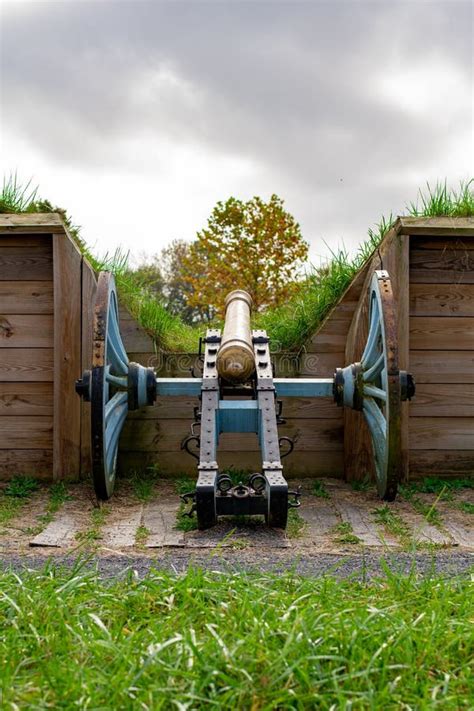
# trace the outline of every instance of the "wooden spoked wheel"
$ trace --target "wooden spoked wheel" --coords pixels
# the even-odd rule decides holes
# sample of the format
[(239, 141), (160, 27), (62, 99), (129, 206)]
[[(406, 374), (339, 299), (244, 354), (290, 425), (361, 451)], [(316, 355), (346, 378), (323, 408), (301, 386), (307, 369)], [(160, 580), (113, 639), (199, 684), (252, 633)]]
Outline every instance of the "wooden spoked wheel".
[(92, 472), (95, 491), (98, 499), (105, 500), (109, 499), (113, 492), (115, 482), (119, 436), (128, 413), (128, 379), (129, 361), (120, 335), (117, 293), (113, 274), (102, 271), (99, 275), (93, 322), (93, 350), (90, 386), (92, 458)]
[(375, 271), (369, 289), (369, 330), (366, 344), (360, 361), (360, 372), (357, 376), (359, 383), (359, 393), (362, 397), (362, 409), (371, 437), (378, 493), (383, 500), (391, 501), (395, 498), (401, 473), (401, 395), (400, 374), (398, 358), (398, 338), (395, 303), (390, 278), (386, 271)]

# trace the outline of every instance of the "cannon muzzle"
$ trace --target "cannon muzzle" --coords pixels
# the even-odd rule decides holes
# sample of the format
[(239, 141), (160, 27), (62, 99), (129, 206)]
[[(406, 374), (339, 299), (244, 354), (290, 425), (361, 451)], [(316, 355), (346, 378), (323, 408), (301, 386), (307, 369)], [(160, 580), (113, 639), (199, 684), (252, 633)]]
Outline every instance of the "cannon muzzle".
[(228, 381), (238, 383), (244, 382), (249, 379), (255, 370), (255, 360), (250, 327), (250, 317), (252, 305), (252, 300), (249, 294), (242, 290), (234, 290), (227, 295), (225, 303), (226, 310), (224, 327), (221, 345), (217, 355), (217, 368), (219, 376)]

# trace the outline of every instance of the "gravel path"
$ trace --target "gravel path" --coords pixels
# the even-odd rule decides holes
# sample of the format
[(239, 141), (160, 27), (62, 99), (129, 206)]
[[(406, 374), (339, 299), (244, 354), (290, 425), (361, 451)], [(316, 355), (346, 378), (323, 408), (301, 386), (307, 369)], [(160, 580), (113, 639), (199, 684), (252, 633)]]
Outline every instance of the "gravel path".
[[(317, 577), (328, 574), (342, 578), (353, 576), (358, 580), (370, 579), (384, 574), (385, 565), (393, 572), (406, 574), (413, 571), (420, 575), (443, 574), (448, 576), (457, 575), (468, 575), (474, 573), (474, 554), (463, 552), (446, 552), (410, 554), (399, 552), (382, 555), (370, 552), (357, 555), (320, 554), (311, 556), (302, 555), (290, 557), (282, 551), (266, 552), (259, 557), (258, 563), (255, 562), (255, 553), (251, 555), (245, 552), (219, 553), (205, 554), (181, 550), (167, 551), (157, 557), (120, 555), (108, 556), (91, 556), (85, 564), (92, 569), (97, 568), (102, 579), (117, 578), (128, 574), (131, 569), (141, 578), (151, 569), (180, 573), (192, 566), (227, 572), (262, 572), (277, 573), (291, 570), (300, 575)], [(70, 567), (77, 561), (76, 557), (65, 555), (46, 556), (33, 554), (21, 556), (16, 555), (0, 556), (0, 568), (18, 570), (42, 568), (47, 561)]]

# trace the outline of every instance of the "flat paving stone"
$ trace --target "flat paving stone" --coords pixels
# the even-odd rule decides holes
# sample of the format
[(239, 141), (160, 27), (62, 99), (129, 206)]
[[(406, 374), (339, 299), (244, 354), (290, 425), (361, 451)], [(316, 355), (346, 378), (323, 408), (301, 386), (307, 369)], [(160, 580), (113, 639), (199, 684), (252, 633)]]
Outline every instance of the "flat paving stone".
[(407, 512), (405, 508), (400, 508), (397, 512), (409, 528), (412, 538), (417, 542), (426, 543), (430, 543), (447, 546), (456, 545), (456, 543), (451, 536), (432, 525), (420, 514), (414, 511)]
[(177, 546), (181, 547), (185, 545), (184, 532), (175, 529), (177, 512), (179, 507), (176, 503), (165, 503), (158, 501), (154, 501), (145, 505), (143, 513), (142, 525), (150, 532), (144, 546), (148, 548), (159, 548), (169, 546)]
[(191, 548), (239, 548), (254, 547), (277, 548), (290, 548), (291, 544), (287, 537), (285, 532), (281, 530), (269, 528), (263, 524), (250, 525), (243, 527), (238, 526), (225, 522), (221, 522), (212, 528), (204, 531), (192, 531), (187, 533), (185, 537), (186, 547)]
[(122, 513), (121, 518), (117, 521), (104, 525), (101, 530), (101, 546), (104, 547), (121, 549), (131, 547), (135, 545), (135, 538), (138, 527), (141, 525), (143, 507), (142, 504), (128, 507)]
[(322, 537), (331, 531), (340, 521), (338, 514), (332, 505), (327, 499), (320, 498), (316, 498), (308, 502), (303, 502), (302, 506), (297, 510), (308, 525), (307, 535), (314, 538)]
[(78, 514), (77, 509), (77, 504), (74, 502), (66, 502), (46, 528), (33, 538), (28, 544), (33, 547), (56, 547), (60, 548), (70, 546), (75, 540), (76, 535), (80, 530), (82, 526), (81, 518)]
[(366, 546), (387, 546), (394, 547), (400, 545), (397, 541), (383, 530), (379, 528), (372, 518), (370, 510), (363, 506), (362, 500), (359, 502), (348, 501), (345, 497), (341, 496), (334, 502), (335, 506), (343, 521), (351, 525), (353, 534), (359, 538)]

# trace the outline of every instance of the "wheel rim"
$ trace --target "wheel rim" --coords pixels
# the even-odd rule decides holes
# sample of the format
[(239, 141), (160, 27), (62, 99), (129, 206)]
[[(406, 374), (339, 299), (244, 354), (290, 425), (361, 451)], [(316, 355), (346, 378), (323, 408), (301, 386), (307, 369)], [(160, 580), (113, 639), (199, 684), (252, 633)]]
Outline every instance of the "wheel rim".
[(382, 499), (391, 500), (395, 498), (401, 469), (400, 384), (400, 376), (398, 364), (398, 347), (395, 304), (390, 279), (387, 272), (376, 271), (372, 279), (369, 294), (369, 332), (366, 345), (361, 360), (362, 392), (363, 396), (362, 409), (371, 437), (378, 491)]
[(91, 426), (93, 478), (95, 491), (98, 498), (107, 500), (112, 495), (115, 483), (119, 436), (128, 412), (127, 378), (128, 372), (128, 358), (120, 336), (117, 294), (113, 275), (107, 272), (100, 272), (98, 282), (93, 325), (93, 354), (91, 384)]

